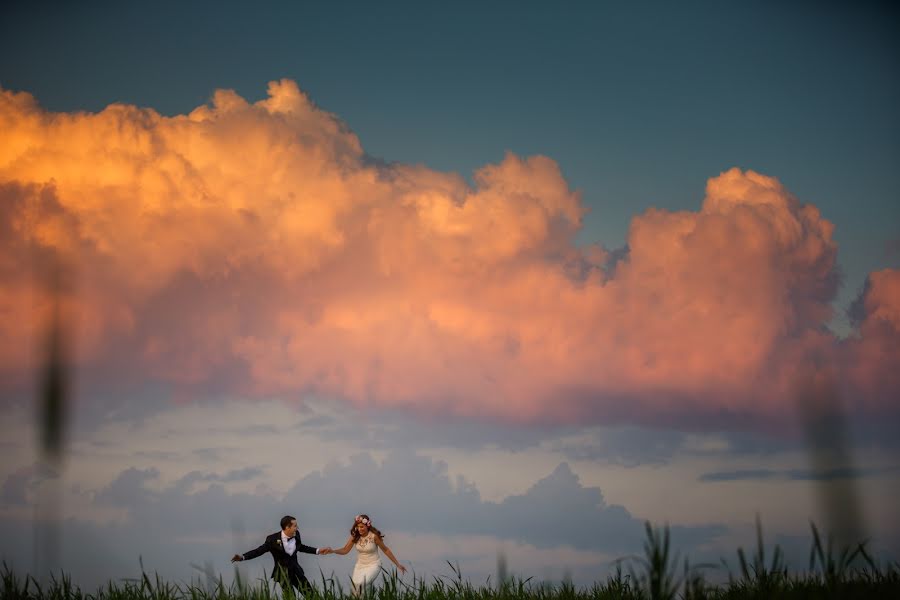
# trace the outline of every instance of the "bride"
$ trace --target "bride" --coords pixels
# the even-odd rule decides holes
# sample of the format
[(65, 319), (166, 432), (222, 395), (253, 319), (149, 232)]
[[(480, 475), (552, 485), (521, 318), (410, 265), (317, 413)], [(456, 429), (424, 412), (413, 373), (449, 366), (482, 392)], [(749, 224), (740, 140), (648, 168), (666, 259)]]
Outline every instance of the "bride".
[(334, 554), (346, 555), (355, 544), (358, 554), (357, 561), (351, 577), (354, 597), (360, 595), (366, 587), (371, 587), (381, 571), (381, 561), (378, 549), (380, 548), (384, 553), (397, 567), (401, 573), (405, 573), (406, 569), (395, 557), (389, 547), (384, 544), (383, 535), (378, 529), (374, 527), (368, 515), (362, 514), (356, 516), (354, 524), (350, 531), (350, 536), (343, 548), (332, 550)]

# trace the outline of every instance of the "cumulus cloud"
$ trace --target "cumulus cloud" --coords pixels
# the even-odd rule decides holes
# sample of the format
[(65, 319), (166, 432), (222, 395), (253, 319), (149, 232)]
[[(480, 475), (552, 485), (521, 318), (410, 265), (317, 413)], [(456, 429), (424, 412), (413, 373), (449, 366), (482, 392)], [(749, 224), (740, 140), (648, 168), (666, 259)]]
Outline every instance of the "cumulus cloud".
[(895, 409), (900, 398), (900, 373), (897, 368), (900, 357), (900, 270), (885, 269), (870, 274), (863, 291), (851, 308), (851, 315), (857, 325), (858, 334), (848, 339), (842, 346), (843, 362), (849, 373), (849, 379), (855, 386), (848, 394), (855, 394), (856, 403), (862, 408), (872, 411), (883, 405), (893, 403)]
[[(309, 539), (309, 543), (324, 545), (342, 543), (356, 513), (368, 513), (390, 539), (398, 535), (484, 535), (514, 543), (526, 543), (540, 549), (567, 547), (621, 555), (639, 548), (643, 533), (643, 521), (620, 505), (607, 503), (600, 489), (583, 485), (567, 463), (562, 463), (520, 495), (511, 495), (499, 502), (483, 501), (476, 486), (462, 478), (451, 480), (444, 462), (398, 450), (379, 462), (367, 454), (356, 454), (344, 463), (334, 463), (297, 480), (286, 494), (230, 492), (226, 486), (229, 481), (256, 474), (243, 469), (240, 473), (193, 472), (168, 485), (158, 486), (159, 472), (154, 469), (128, 468), (99, 490), (82, 490), (94, 507), (122, 509), (115, 520), (99, 513), (92, 520), (100, 527), (136, 524), (145, 532), (133, 551), (149, 551), (156, 545), (222, 536), (224, 524), (241, 522), (257, 530), (257, 537), (271, 531), (282, 514), (296, 515), (304, 532), (325, 532), (326, 539)], [(714, 524), (672, 527), (675, 542), (696, 547), (715, 539), (728, 531), (724, 525)], [(21, 473), (7, 479), (21, 488)]]
[(838, 283), (833, 227), (813, 205), (799, 201), (774, 178), (735, 168), (710, 179), (699, 211), (650, 210), (633, 218), (624, 254), (574, 244), (586, 208), (550, 158), (509, 156), (475, 171), (472, 186), (459, 174), (370, 160), (357, 138), (339, 118), (320, 109), (290, 80), (270, 83), (268, 98), (252, 104), (227, 89), (187, 115), (164, 117), (151, 109), (115, 104), (98, 113), (49, 113), (28, 94), (0, 90), (0, 124), (6, 135), (0, 154), (0, 309), (4, 313), (0, 361), (5, 388), (14, 387), (31, 365), (29, 346), (51, 304), (28, 270), (45, 255), (63, 257), (79, 278), (64, 300), (77, 319), (77, 362), (106, 378), (164, 383), (186, 398), (197, 395), (328, 397), (368, 406), (516, 422), (577, 423), (621, 419), (644, 422), (764, 418), (784, 412), (800, 368), (838, 368), (850, 394), (875, 413), (896, 407), (896, 361), (900, 354), (898, 272), (873, 273), (857, 338), (844, 345), (825, 331)]

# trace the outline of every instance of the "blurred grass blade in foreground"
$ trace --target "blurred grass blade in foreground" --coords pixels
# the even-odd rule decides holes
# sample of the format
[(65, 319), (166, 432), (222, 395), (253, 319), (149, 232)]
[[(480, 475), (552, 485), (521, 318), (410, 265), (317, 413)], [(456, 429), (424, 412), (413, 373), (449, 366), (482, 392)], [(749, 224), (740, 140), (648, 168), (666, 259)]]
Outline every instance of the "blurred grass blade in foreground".
[(39, 370), (37, 417), (40, 445), (39, 477), (44, 480), (39, 485), (35, 508), (34, 531), (34, 564), (36, 577), (62, 568), (59, 560), (63, 531), (58, 525), (61, 521), (62, 502), (60, 477), (65, 456), (65, 437), (67, 425), (69, 397), (69, 329), (64, 299), (68, 284), (68, 272), (57, 257), (43, 274), (51, 300), (51, 310), (43, 329), (45, 338), (42, 355), (38, 358)]

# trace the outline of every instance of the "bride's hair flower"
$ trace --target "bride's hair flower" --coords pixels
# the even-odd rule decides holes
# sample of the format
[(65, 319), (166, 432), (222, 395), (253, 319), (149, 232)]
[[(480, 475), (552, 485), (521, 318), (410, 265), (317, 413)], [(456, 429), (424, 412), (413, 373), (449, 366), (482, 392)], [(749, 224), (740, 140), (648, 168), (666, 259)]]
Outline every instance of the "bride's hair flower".
[(367, 514), (360, 514), (355, 517), (353, 525), (350, 529), (350, 534), (355, 542), (358, 542), (362, 536), (361, 532), (359, 530), (359, 525), (362, 524), (368, 528), (368, 534), (373, 534), (381, 539), (385, 535), (372, 524), (372, 520)]

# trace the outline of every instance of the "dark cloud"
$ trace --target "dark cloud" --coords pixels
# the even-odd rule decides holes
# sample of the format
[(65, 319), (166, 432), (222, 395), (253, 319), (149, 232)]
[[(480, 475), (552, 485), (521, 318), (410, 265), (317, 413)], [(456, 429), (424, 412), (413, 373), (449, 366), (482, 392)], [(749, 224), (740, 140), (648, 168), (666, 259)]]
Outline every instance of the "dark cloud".
[(859, 290), (855, 298), (845, 310), (845, 315), (853, 328), (859, 328), (867, 315), (867, 311), (865, 305), (865, 298), (871, 287), (870, 279), (866, 278)]
[(75, 403), (73, 407), (71, 425), (75, 433), (87, 436), (102, 426), (112, 423), (126, 423), (131, 427), (138, 428), (147, 420), (172, 408), (171, 393), (167, 386), (152, 382), (138, 389), (128, 381), (119, 381), (124, 375), (110, 374), (91, 365), (84, 365), (79, 368), (75, 384), (74, 395)]
[[(282, 499), (270, 494), (230, 493), (224, 483), (247, 480), (263, 473), (263, 466), (217, 473), (194, 471), (162, 489), (155, 484), (160, 474), (154, 469), (128, 468), (93, 497), (98, 508), (111, 506), (128, 511), (124, 522), (94, 525), (78, 520), (66, 525), (66, 535), (85, 540), (81, 551), (95, 553), (89, 542), (97, 544), (95, 560), (104, 563), (106, 551), (121, 554), (109, 564), (130, 564), (142, 555), (149, 569), (160, 569), (161, 573), (189, 573), (184, 566), (200, 557), (218, 556), (215, 569), (226, 571), (229, 553), (246, 550), (260, 542), (262, 536), (277, 529), (278, 518), (287, 513), (298, 517), (305, 542), (314, 545), (335, 545), (343, 542), (355, 513), (368, 512), (390, 541), (399, 533), (446, 536), (462, 535), (485, 536), (547, 549), (563, 546), (624, 556), (640, 550), (644, 524), (623, 506), (608, 504), (599, 488), (585, 486), (565, 462), (522, 494), (497, 502), (483, 501), (475, 485), (461, 478), (452, 482), (445, 463), (398, 450), (379, 463), (366, 453), (352, 456), (346, 464), (332, 464), (299, 480)], [(672, 527), (675, 544), (688, 548), (711, 542), (726, 532), (723, 526), (714, 524), (700, 527)], [(13, 536), (0, 538), (0, 556), (12, 556), (21, 551)], [(466, 549), (448, 547), (446, 560), (467, 559)], [(132, 575), (133, 569), (115, 570), (104, 570), (105, 578)], [(0, 532), (12, 532), (17, 526), (0, 519)], [(316, 573), (319, 558), (303, 558)], [(233, 527), (251, 535), (230, 534)]]
[[(167, 451), (138, 451), (133, 453), (133, 456), (137, 458), (146, 458), (155, 460), (170, 461), (180, 459), (181, 455), (179, 453)], [(107, 446), (115, 446), (111, 443), (108, 443)]]
[(295, 425), (298, 430), (332, 440), (351, 441), (364, 450), (387, 450), (429, 447), (446, 447), (476, 450), (491, 447), (514, 451), (535, 447), (548, 438), (577, 431), (580, 428), (569, 426), (561, 427), (514, 425), (498, 422), (475, 421), (449, 416), (435, 418), (412, 416), (406, 411), (383, 409), (376, 411), (346, 407), (344, 414), (337, 416), (322, 413), (316, 405), (306, 405), (311, 414)]
[(296, 428), (303, 430), (315, 430), (321, 428), (337, 426), (340, 422), (334, 417), (327, 415), (320, 414), (306, 419), (298, 424)]
[(845, 479), (855, 479), (867, 477), (875, 477), (900, 472), (900, 465), (891, 467), (871, 468), (861, 468), (843, 467), (824, 470), (804, 469), (785, 469), (781, 470), (763, 469), (755, 469), (711, 472), (700, 475), (697, 480), (704, 482), (748, 481), (767, 480), (814, 481), (827, 481)]
[(177, 481), (175, 486), (184, 485), (188, 485), (197, 482), (220, 482), (225, 483), (230, 482), (247, 481), (262, 475), (266, 472), (262, 467), (247, 467), (245, 468), (232, 470), (222, 475), (215, 473), (206, 473), (199, 471), (192, 471)]
[[(598, 487), (585, 486), (566, 463), (562, 463), (524, 492), (497, 502), (483, 501), (476, 486), (462, 478), (452, 479), (445, 463), (409, 452), (393, 451), (382, 462), (365, 453), (351, 456), (345, 464), (335, 463), (299, 479), (284, 497), (263, 493), (229, 493), (226, 482), (248, 480), (263, 473), (265, 466), (218, 472), (193, 471), (168, 486), (155, 485), (159, 474), (153, 469), (127, 469), (94, 497), (97, 507), (113, 505), (128, 512), (124, 522), (94, 525), (78, 520), (66, 524), (67, 545), (78, 541), (83, 556), (64, 555), (66, 569), (95, 573), (103, 579), (135, 575), (138, 555), (142, 556), (149, 571), (158, 570), (165, 576), (191, 577), (189, 564), (211, 559), (215, 570), (228, 573), (227, 556), (256, 546), (264, 535), (276, 530), (278, 520), (284, 513), (298, 517), (306, 544), (334, 546), (343, 542), (354, 514), (366, 511), (386, 534), (389, 545), (401, 534), (448, 536), (485, 536), (516, 544), (528, 544), (547, 551), (561, 547), (602, 553), (612, 557), (640, 554), (644, 535), (643, 522), (622, 505), (609, 504)], [(720, 541), (729, 531), (722, 525), (713, 523), (699, 526), (671, 525), (673, 547), (691, 559), (718, 562)], [(803, 479), (808, 471), (760, 469), (706, 474), (700, 479), (707, 482), (766, 478)], [(302, 557), (305, 567), (314, 573), (347, 565), (313, 557)], [(447, 548), (446, 560), (472, 562), (471, 550), (450, 544)], [(21, 552), (14, 536), (0, 538), (0, 556), (9, 557)], [(401, 546), (393, 546), (402, 560), (411, 560), (420, 570), (425, 566)], [(22, 527), (0, 518), (0, 533), (12, 535)], [(252, 573), (269, 568), (265, 560), (243, 566)], [(109, 569), (85, 563), (85, 551)], [(888, 469), (867, 469), (865, 474), (888, 473)], [(792, 557), (799, 555), (792, 539)], [(601, 576), (602, 564), (594, 576)]]
[[(606, 552), (623, 552), (637, 548), (643, 535), (642, 521), (634, 517), (623, 506), (607, 504), (599, 488), (584, 487), (567, 464), (563, 463), (521, 495), (510, 496), (498, 503), (483, 501), (476, 487), (463, 479), (451, 483), (445, 463), (410, 453), (394, 452), (381, 465), (367, 455), (354, 456), (348, 465), (333, 465), (303, 478), (287, 495), (286, 500), (304, 504), (326, 519), (337, 518), (336, 524), (349, 526), (347, 517), (364, 511), (389, 529), (417, 532), (491, 535), (503, 539), (546, 547), (565, 545)], [(714, 526), (700, 534), (705, 540), (724, 533), (724, 527)]]
[(231, 429), (227, 429), (220, 431), (224, 433), (249, 435), (254, 434), (276, 434), (280, 433), (281, 429), (275, 425), (269, 424), (257, 424), (255, 425), (249, 425)]
[(553, 449), (562, 453), (571, 460), (589, 460), (630, 467), (646, 464), (664, 464), (669, 462), (674, 455), (682, 449), (686, 437), (684, 433), (676, 431), (654, 430), (626, 426), (626, 427), (604, 429), (595, 433), (590, 440), (578, 442), (559, 442), (552, 446)]
[(610, 250), (608, 256), (608, 258), (604, 266), (604, 269), (608, 277), (615, 277), (617, 268), (620, 264), (628, 259), (630, 250), (626, 243), (624, 246)]
[(737, 481), (744, 480), (756, 480), (771, 479), (775, 478), (779, 475), (778, 471), (767, 469), (751, 469), (749, 470), (743, 470), (725, 471), (705, 473), (698, 477), (698, 481), (705, 482)]
[(526, 528), (539, 541), (531, 541), (538, 546), (569, 544), (582, 548), (593, 548), (613, 552), (623, 552), (630, 548), (635, 548), (642, 535), (642, 523), (620, 505), (607, 505), (599, 488), (585, 488), (566, 463), (562, 463), (550, 475), (539, 481), (523, 495), (507, 497), (499, 506), (497, 517), (503, 529), (507, 529), (511, 532), (520, 527)]
[(266, 472), (262, 467), (245, 467), (247, 468), (237, 469), (229, 471), (218, 480), (225, 482), (246, 481), (262, 475)]
[(7, 478), (0, 489), (0, 502), (5, 505), (12, 506), (22, 506), (27, 504), (26, 492), (34, 477), (34, 469), (31, 467), (25, 467), (16, 471)]
[(35, 463), (28, 466), (21, 467), (9, 475), (0, 487), (0, 504), (7, 506), (23, 506), (29, 503), (29, 494), (35, 490), (42, 483), (49, 480), (58, 480), (59, 472), (52, 467), (42, 463)]
[(153, 494), (145, 486), (146, 482), (156, 479), (159, 475), (159, 471), (153, 468), (147, 469), (138, 469), (132, 467), (120, 473), (118, 477), (96, 495), (96, 501), (101, 504), (132, 508), (140, 506), (152, 498)]
[(223, 452), (236, 449), (233, 447), (224, 447), (222, 448), (200, 448), (192, 450), (191, 454), (201, 459), (205, 460), (216, 461), (221, 459)]
[[(320, 413), (316, 405), (307, 405), (312, 415), (294, 425), (298, 431), (324, 439), (349, 441), (361, 450), (384, 451), (445, 447), (474, 451), (490, 448), (516, 452), (541, 446), (561, 454), (570, 461), (588, 461), (629, 467), (668, 464), (677, 456), (771, 457), (778, 454), (805, 450), (806, 442), (799, 430), (766, 432), (751, 430), (730, 431), (714, 429), (695, 434), (680, 430), (617, 424), (589, 428), (569, 426), (510, 426), (504, 423), (466, 422), (460, 419), (444, 418), (427, 421), (400, 412), (351, 410), (337, 417)], [(856, 421), (850, 415), (848, 420), (854, 448), (900, 449), (896, 422), (886, 419), (879, 423)], [(707, 440), (714, 442), (707, 446), (702, 445)]]

